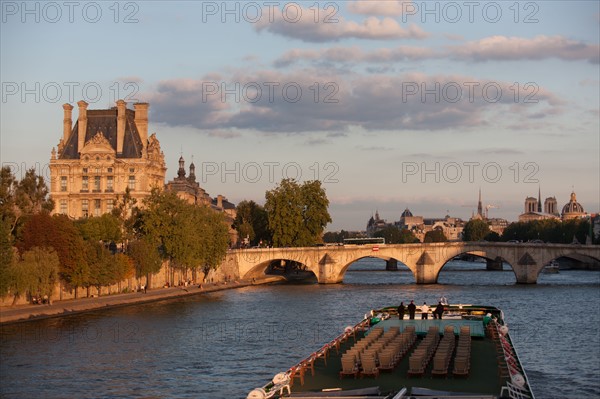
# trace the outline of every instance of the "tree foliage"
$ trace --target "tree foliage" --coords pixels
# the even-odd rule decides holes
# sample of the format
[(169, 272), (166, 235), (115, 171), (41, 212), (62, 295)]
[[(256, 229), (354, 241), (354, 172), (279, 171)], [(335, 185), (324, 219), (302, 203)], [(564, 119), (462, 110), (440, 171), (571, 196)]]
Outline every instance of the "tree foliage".
[(74, 287), (84, 286), (88, 280), (89, 276), (88, 264), (85, 256), (86, 252), (86, 248), (85, 243), (73, 222), (64, 215), (59, 215), (51, 216), (45, 213), (41, 213), (31, 217), (23, 227), (23, 233), (17, 245), (21, 254), (34, 247), (44, 247), (53, 248), (57, 253), (60, 260), (60, 274), (62, 279)]
[(329, 201), (320, 181), (308, 181), (301, 185), (291, 179), (283, 179), (275, 189), (266, 192), (266, 200), (265, 207), (268, 217), (269, 228), (273, 236), (273, 245), (278, 247), (297, 246), (310, 246), (321, 241), (321, 236), (326, 225), (332, 221), (328, 211)]
[(425, 234), (424, 238), (424, 242), (427, 243), (443, 242), (447, 242), (448, 240), (443, 231), (439, 229), (435, 229), (430, 231), (429, 231)]
[(584, 244), (590, 233), (590, 225), (589, 220), (583, 219), (573, 219), (565, 221), (561, 221), (556, 219), (546, 219), (544, 220), (537, 220), (525, 222), (515, 222), (510, 224), (504, 231), (501, 238), (503, 241), (516, 240), (521, 241), (540, 240), (551, 243), (560, 243), (571, 244), (575, 239), (580, 243)]
[(32, 215), (43, 212), (51, 212), (54, 207), (54, 202), (49, 197), (49, 190), (42, 176), (37, 175), (34, 168), (27, 170), (24, 177), (18, 182), (9, 166), (4, 166), (0, 172), (0, 210), (2, 214), (2, 219), (8, 222), (11, 233), (15, 233), (26, 218)]
[(394, 226), (388, 226), (374, 233), (374, 237), (380, 237), (385, 238), (386, 243), (389, 244), (417, 243), (421, 241), (414, 235), (414, 233), (407, 229), (401, 229), (401, 230)]
[(144, 202), (145, 206), (140, 212), (135, 225), (138, 237), (145, 237), (149, 244), (158, 248), (162, 258), (170, 261), (173, 266), (185, 269), (198, 269), (209, 270), (217, 267), (225, 256), (229, 241), (228, 227), (222, 214), (213, 211), (206, 207), (191, 205), (181, 199), (174, 193), (166, 191), (162, 192), (154, 190)]
[(136, 277), (141, 277), (156, 273), (161, 270), (162, 260), (158, 251), (157, 247), (153, 245), (144, 238), (141, 238), (136, 240), (129, 242), (127, 248), (127, 254), (133, 263), (135, 269)]
[(463, 241), (480, 241), (484, 239), (486, 235), (490, 232), (489, 225), (485, 221), (477, 219), (472, 219), (466, 223), (463, 229)]
[(5, 296), (8, 292), (10, 285), (11, 274), (10, 275), (14, 260), (14, 252), (11, 241), (10, 229), (9, 222), (3, 219), (0, 219), (0, 297)]
[(18, 260), (14, 262), (11, 271), (11, 283), (10, 290), (15, 296), (15, 301), (20, 295), (39, 296), (43, 296), (47, 295), (50, 298), (58, 278), (59, 266), (59, 258), (57, 254), (53, 249), (47, 248), (34, 247), (29, 250), (24, 252)]
[(233, 224), (233, 228), (236, 229), (241, 239), (249, 238), (249, 245), (254, 246), (258, 245), (261, 242), (271, 242), (272, 236), (269, 231), (268, 218), (267, 213), (263, 207), (257, 204), (253, 200), (240, 202), (236, 208), (236, 217)]
[(106, 242), (119, 242), (122, 236), (121, 223), (117, 216), (110, 214), (105, 214), (101, 216), (85, 218), (80, 219), (75, 223), (81, 233), (83, 239), (87, 241), (97, 242), (101, 241)]

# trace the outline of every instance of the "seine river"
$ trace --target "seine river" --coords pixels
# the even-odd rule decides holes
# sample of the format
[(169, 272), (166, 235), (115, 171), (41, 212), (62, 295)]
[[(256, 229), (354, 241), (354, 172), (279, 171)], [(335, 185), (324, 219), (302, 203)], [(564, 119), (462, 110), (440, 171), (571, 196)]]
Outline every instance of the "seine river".
[(532, 286), (516, 285), (512, 271), (487, 272), (483, 263), (453, 262), (444, 266), (437, 285), (417, 286), (408, 270), (386, 273), (383, 261), (368, 259), (353, 264), (341, 285), (282, 285), (250, 287), (175, 300), (13, 325), (3, 327), (0, 344), (0, 398), (244, 398), (251, 389), (262, 385), (278, 372), (285, 370), (351, 324), (357, 323), (371, 307), (399, 304), (400, 300), (433, 303), (443, 294), (452, 303), (476, 303), (496, 305), (504, 310), (512, 336), (537, 398), (600, 398), (600, 272), (563, 270), (558, 274), (541, 274), (538, 284)]

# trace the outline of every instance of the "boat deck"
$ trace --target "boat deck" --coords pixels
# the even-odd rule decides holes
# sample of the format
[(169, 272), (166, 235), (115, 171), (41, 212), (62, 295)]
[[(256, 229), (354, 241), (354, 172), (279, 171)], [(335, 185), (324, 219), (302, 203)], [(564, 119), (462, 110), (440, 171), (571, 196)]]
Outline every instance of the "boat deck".
[[(320, 391), (324, 388), (340, 388), (346, 390), (378, 386), (382, 394), (386, 394), (398, 391), (399, 387), (407, 387), (409, 392), (414, 388), (420, 387), (434, 390), (460, 392), (467, 394), (475, 394), (497, 396), (503, 382), (499, 375), (495, 343), (490, 339), (485, 337), (485, 330), (481, 320), (400, 320), (396, 318), (380, 321), (376, 326), (382, 327), (386, 330), (394, 326), (399, 326), (402, 332), (407, 325), (414, 325), (418, 336), (417, 342), (392, 371), (380, 373), (378, 377), (357, 377), (347, 376), (341, 379), (339, 373), (341, 369), (341, 355), (355, 343), (354, 339), (350, 338), (340, 346), (339, 354), (335, 349), (330, 350), (326, 362), (321, 358), (314, 363), (314, 377), (309, 369), (305, 374), (303, 385), (298, 378), (293, 381), (292, 392)], [(409, 356), (423, 338), (430, 326), (438, 326), (442, 332), (447, 324), (455, 327), (455, 334), (458, 334), (460, 326), (469, 325), (471, 330), (471, 362), (469, 375), (465, 377), (454, 377), (451, 372), (445, 377), (431, 376), (432, 362), (429, 364), (423, 376), (408, 376)], [(357, 341), (370, 332), (356, 335)], [(448, 370), (452, 370), (453, 364), (452, 360)]]

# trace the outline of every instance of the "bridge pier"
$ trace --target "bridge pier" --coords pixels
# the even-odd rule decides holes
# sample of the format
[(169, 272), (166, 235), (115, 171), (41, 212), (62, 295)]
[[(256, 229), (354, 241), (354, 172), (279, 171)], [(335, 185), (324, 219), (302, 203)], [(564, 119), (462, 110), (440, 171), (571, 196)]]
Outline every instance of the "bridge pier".
[(486, 259), (486, 270), (497, 271), (502, 271), (503, 269), (503, 264), (502, 259), (498, 258), (494, 259)]
[(398, 269), (398, 263), (396, 259), (390, 259), (386, 261), (386, 270), (389, 271), (397, 271)]

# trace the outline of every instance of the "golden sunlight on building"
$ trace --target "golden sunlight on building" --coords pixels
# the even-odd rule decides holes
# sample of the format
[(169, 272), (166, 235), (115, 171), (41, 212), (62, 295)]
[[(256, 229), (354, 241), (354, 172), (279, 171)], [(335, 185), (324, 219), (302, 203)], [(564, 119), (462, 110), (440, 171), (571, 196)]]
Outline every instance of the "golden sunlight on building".
[(148, 137), (148, 103), (134, 103), (134, 110), (128, 109), (126, 101), (118, 100), (115, 107), (109, 109), (87, 110), (88, 103), (81, 101), (77, 102), (79, 109), (78, 119), (73, 127), (72, 120), (73, 105), (64, 104), (63, 135), (56, 149), (52, 149), (50, 164), (51, 182), (51, 197), (55, 202), (54, 214), (65, 214), (72, 218), (96, 216), (111, 212), (118, 198), (122, 198), (128, 188), (139, 204), (155, 187), (163, 189), (166, 171), (164, 156), (155, 133)]

